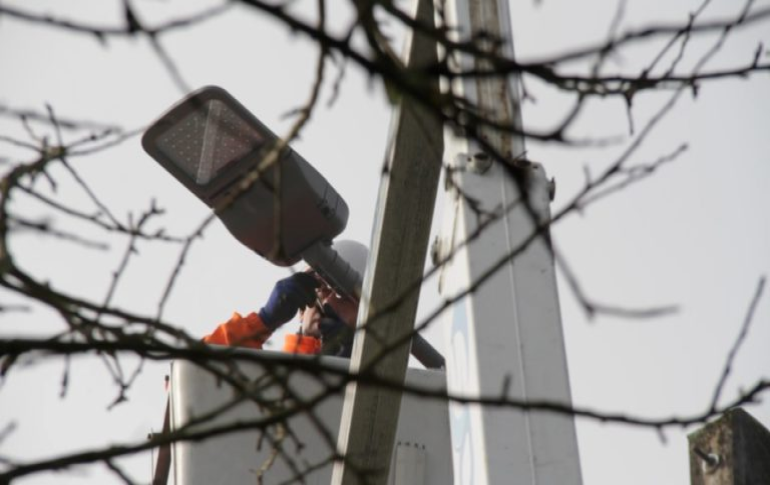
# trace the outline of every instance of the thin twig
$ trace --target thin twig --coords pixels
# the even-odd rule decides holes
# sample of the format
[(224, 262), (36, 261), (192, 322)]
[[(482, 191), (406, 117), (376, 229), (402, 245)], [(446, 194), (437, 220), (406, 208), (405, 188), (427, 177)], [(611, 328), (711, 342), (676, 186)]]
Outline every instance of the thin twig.
[(747, 336), (762, 294), (765, 284), (765, 278), (763, 275), (759, 281), (745, 317), (740, 331), (737, 338), (729, 352), (722, 372), (716, 387), (713, 397), (711, 401), (710, 410), (715, 410), (726, 382), (731, 372), (734, 361), (742, 344)]

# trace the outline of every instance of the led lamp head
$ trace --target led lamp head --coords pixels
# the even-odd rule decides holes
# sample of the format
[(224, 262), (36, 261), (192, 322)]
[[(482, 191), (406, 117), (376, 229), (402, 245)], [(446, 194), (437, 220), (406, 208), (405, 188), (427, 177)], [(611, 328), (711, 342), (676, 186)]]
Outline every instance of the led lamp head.
[[(146, 152), (181, 183), (216, 212), (217, 216), (240, 242), (275, 264), (285, 266), (297, 263), (305, 250), (318, 243), (329, 244), (345, 228), (349, 213), (347, 204), (326, 179), (303, 158), (287, 146), (275, 153), (281, 145), (279, 138), (233, 97), (222, 88), (210, 86), (191, 93), (160, 117), (143, 135), (142, 144)], [(266, 163), (269, 154), (274, 163)]]

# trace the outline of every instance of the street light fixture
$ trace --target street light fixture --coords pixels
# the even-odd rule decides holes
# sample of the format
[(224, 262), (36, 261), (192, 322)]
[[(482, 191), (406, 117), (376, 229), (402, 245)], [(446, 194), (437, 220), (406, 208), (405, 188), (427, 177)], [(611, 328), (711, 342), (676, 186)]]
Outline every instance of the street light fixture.
[[(345, 228), (348, 217), (348, 205), (328, 182), (303, 158), (287, 146), (281, 149), (280, 139), (225, 90), (218, 87), (205, 87), (189, 95), (170, 109), (146, 131), (142, 139), (143, 148), (162, 166), (201, 200), (214, 210), (231, 233), (247, 247), (277, 265), (288, 266), (302, 260), (302, 253), (318, 242), (329, 244)], [(275, 150), (281, 150), (272, 163), (263, 166), (266, 155)]]

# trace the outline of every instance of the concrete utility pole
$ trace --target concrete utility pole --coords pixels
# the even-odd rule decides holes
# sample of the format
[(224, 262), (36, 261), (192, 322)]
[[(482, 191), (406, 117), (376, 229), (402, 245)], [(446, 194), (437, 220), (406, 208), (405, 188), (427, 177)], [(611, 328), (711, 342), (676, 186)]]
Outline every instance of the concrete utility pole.
[(690, 457), (691, 485), (749, 485), (770, 484), (770, 431), (741, 408), (737, 408), (728, 411), (720, 418), (688, 436)]
[[(524, 138), (511, 132), (481, 128), (480, 137), (506, 160), (502, 164), (478, 143), (462, 138), (451, 138), (447, 143), (447, 159), (453, 164), (444, 207), (445, 216), (444, 229), (436, 244), (435, 255), (441, 260), (452, 257), (441, 271), (440, 292), (448, 299), (472, 289), (468, 295), (459, 299), (444, 318), (448, 389), (452, 395), (529, 403), (541, 401), (571, 405), (571, 397), (554, 266), (547, 230), (537, 229), (550, 220), (550, 187), (541, 166), (517, 160), (525, 155)], [(502, 483), (580, 485), (582, 480), (574, 421), (571, 416), (501, 407), (449, 403), (455, 483), (494, 484)], [(493, 49), (497, 40), (501, 41), (497, 53), (513, 59), (513, 45), (507, 0), (447, 0), (448, 30), (467, 40), (471, 34), (483, 34)], [(518, 77), (459, 78), (450, 88), (477, 105), (484, 119), (521, 128)], [(462, 55), (456, 60), (460, 69), (491, 70), (493, 66), (485, 60)]]
[[(415, 291), (405, 296), (403, 292), (422, 277), (428, 245), (443, 152), (442, 126), (440, 120), (405, 95), (395, 109), (385, 176), (381, 184), (373, 240), (358, 318), (360, 331), (355, 338), (351, 362), (351, 372), (363, 371), (395, 383), (403, 383), (409, 356), (409, 342), (393, 347), (396, 342), (413, 332), (419, 292)], [(334, 464), (332, 484), (387, 484), (401, 401), (401, 392), (353, 383), (347, 388), (338, 440), (338, 450), (345, 458), (346, 462)], [(409, 45), (406, 63), (409, 69), (437, 63), (436, 42), (415, 32)], [(417, 0), (415, 19), (428, 25), (434, 25), (434, 12), (432, 0)], [(398, 306), (384, 314), (378, 311), (397, 302)], [(425, 83), (438, 89), (438, 80), (426, 79)], [(366, 473), (365, 482), (358, 472)], [(374, 359), (381, 359), (373, 366)]]

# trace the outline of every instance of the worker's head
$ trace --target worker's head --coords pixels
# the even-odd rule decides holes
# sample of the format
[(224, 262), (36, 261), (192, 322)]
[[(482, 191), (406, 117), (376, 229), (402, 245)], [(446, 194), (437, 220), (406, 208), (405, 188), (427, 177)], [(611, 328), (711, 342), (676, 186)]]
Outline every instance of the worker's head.
[[(355, 327), (359, 305), (358, 301), (338, 294), (323, 282), (317, 290), (318, 304), (307, 308), (300, 314), (303, 333), (307, 335), (321, 336), (321, 327), (323, 319), (333, 319), (343, 323), (351, 328)], [(368, 257), (368, 250), (366, 246), (355, 241), (343, 240), (332, 244), (332, 248), (356, 271), (363, 277)]]

